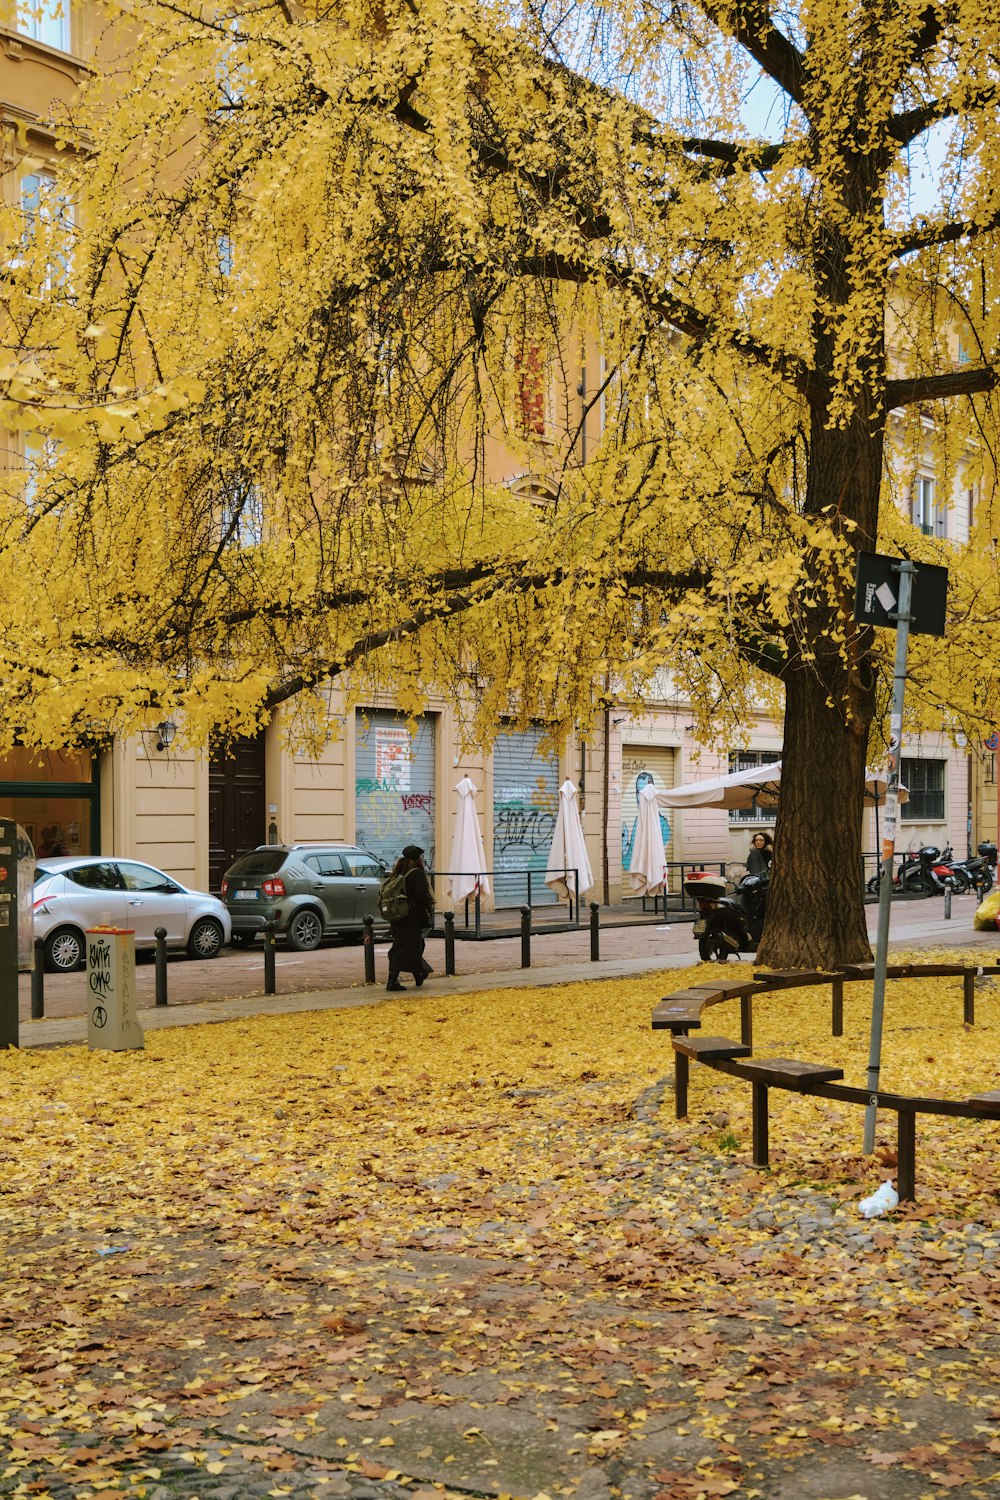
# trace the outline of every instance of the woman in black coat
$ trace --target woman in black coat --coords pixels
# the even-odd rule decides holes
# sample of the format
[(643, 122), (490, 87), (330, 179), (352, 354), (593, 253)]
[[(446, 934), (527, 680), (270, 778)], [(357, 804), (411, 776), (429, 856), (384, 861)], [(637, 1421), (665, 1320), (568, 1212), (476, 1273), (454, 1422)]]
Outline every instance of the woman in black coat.
[(423, 848), (410, 845), (405, 847), (390, 874), (404, 876), (409, 908), (407, 917), (390, 922), (392, 941), (388, 956), (389, 971), (387, 991), (405, 990), (399, 979), (400, 972), (411, 972), (418, 988), (433, 970), (424, 958), (424, 931), (433, 924), (434, 899), (423, 860)]

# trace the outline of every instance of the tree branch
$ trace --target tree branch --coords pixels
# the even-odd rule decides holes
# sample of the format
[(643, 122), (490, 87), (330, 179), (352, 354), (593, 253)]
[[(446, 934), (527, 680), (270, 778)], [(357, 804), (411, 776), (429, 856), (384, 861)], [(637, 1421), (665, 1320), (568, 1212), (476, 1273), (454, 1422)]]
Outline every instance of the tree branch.
[(974, 238), (1000, 228), (1000, 209), (991, 218), (983, 222), (965, 220), (926, 225), (920, 229), (896, 238), (892, 253), (896, 258), (924, 248), (952, 243), (965, 238)]
[(994, 365), (939, 373), (927, 376), (890, 380), (886, 384), (886, 405), (888, 410), (926, 402), (982, 393), (994, 389), (1000, 382), (1000, 374)]
[(703, 5), (704, 12), (723, 34), (730, 36), (752, 56), (766, 74), (797, 104), (802, 107), (808, 72), (805, 56), (798, 50), (787, 36), (775, 27), (766, 5), (762, 0), (737, 0), (733, 7), (724, 9), (713, 3)]

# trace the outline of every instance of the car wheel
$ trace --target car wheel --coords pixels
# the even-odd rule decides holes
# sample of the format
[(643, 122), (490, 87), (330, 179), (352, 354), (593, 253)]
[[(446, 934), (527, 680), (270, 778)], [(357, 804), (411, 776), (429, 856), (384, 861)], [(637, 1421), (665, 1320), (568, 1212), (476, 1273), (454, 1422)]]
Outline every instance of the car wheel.
[(86, 953), (84, 935), (77, 929), (66, 926), (57, 927), (46, 939), (44, 946), (44, 959), (46, 968), (54, 972), (66, 973), (79, 969), (84, 965)]
[(732, 950), (725, 940), (721, 930), (717, 929), (699, 939), (699, 953), (702, 961), (728, 961)]
[(200, 918), (192, 927), (187, 944), (187, 951), (192, 958), (207, 959), (216, 957), (222, 949), (224, 938), (224, 931), (220, 923), (213, 918)]
[(323, 933), (323, 922), (319, 913), (313, 908), (303, 908), (295, 913), (288, 925), (286, 935), (290, 946), (297, 951), (311, 951), (319, 946)]
[(233, 931), (231, 938), (231, 944), (235, 947), (249, 947), (254, 943), (257, 934), (255, 932), (239, 931)]

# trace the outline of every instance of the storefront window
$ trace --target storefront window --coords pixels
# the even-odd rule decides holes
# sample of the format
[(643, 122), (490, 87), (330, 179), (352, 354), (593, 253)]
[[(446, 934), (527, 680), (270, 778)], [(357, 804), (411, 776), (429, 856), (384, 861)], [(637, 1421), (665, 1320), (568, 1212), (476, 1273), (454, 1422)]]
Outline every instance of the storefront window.
[(85, 750), (57, 750), (39, 751), (22, 747), (0, 755), (0, 815), (15, 820), (25, 831), (39, 856), (71, 855), (97, 853), (97, 806), (96, 759), (92, 752)]

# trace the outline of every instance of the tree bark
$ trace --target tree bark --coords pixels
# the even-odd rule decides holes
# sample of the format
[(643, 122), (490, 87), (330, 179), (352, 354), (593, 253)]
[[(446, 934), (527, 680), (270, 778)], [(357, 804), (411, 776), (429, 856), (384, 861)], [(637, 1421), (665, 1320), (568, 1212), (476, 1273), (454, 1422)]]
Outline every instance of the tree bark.
[[(767, 921), (758, 953), (759, 962), (774, 968), (825, 967), (871, 960), (866, 928), (862, 852), (864, 790), (868, 737), (875, 706), (873, 673), (867, 655), (870, 632), (859, 632), (853, 622), (853, 576), (843, 580), (841, 597), (831, 601), (829, 565), (815, 559), (816, 589), (805, 589), (785, 675), (785, 706), (781, 785)], [(857, 550), (875, 550), (884, 444), (884, 410), (876, 393), (885, 375), (876, 358), (871, 388), (859, 396), (853, 416), (844, 427), (829, 427), (823, 410), (813, 412), (805, 510), (852, 522), (850, 541)]]
[(800, 668), (787, 681), (780, 801), (766, 925), (758, 956), (760, 963), (772, 968), (820, 968), (871, 960), (863, 903), (862, 820), (867, 736), (845, 722), (842, 707), (827, 705), (827, 689), (816, 673)]

